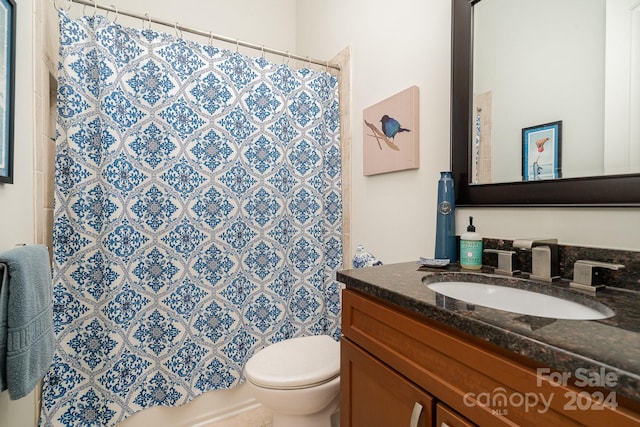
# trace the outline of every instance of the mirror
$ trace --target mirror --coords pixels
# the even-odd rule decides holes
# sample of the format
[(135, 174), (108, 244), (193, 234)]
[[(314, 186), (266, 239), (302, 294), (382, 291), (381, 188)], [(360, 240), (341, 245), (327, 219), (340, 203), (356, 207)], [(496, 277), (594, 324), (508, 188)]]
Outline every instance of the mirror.
[[(638, 120), (630, 120), (627, 110), (626, 122), (620, 122), (620, 108), (616, 114), (611, 95), (606, 95), (605, 86), (612, 87), (610, 80), (624, 80), (606, 75), (604, 46), (613, 38), (603, 35), (606, 0), (595, 0), (589, 24), (585, 20), (582, 7), (579, 16), (580, 22), (565, 30), (559, 22), (561, 9), (567, 9), (575, 14), (575, 7), (559, 7), (557, 0), (550, 2), (539, 17), (529, 10), (530, 21), (523, 20), (521, 16), (508, 22), (503, 0), (453, 0), (452, 27), (452, 166), (456, 188), (456, 201), (459, 206), (535, 205), (540, 206), (640, 206), (640, 176), (637, 163), (634, 169), (622, 169), (619, 164), (635, 156), (618, 153), (640, 152), (640, 148), (630, 143), (629, 133), (637, 132)], [(536, 57), (544, 56), (545, 49), (539, 46), (539, 40), (549, 38), (559, 44), (558, 38), (567, 39), (570, 32), (583, 48), (572, 47), (591, 62), (592, 71), (578, 73), (582, 88), (571, 89), (566, 82), (555, 82), (544, 76), (543, 84), (532, 82), (533, 73), (527, 74), (520, 69), (527, 56)], [(512, 49), (492, 47), (491, 40), (503, 40), (508, 37), (492, 33), (500, 26), (510, 35), (519, 25), (540, 22), (541, 16), (547, 18), (540, 25), (540, 37), (530, 37)], [(569, 62), (554, 53), (552, 64), (545, 67), (555, 78), (567, 70), (570, 80), (577, 80), (574, 54)], [(478, 147), (487, 148), (487, 139), (489, 150), (494, 152), (489, 168), (483, 166)], [(639, 97), (637, 86), (616, 89), (628, 98), (618, 105), (630, 105), (630, 94)], [(497, 12), (504, 25), (484, 20), (491, 9), (502, 8)], [(557, 168), (555, 175), (534, 174), (533, 164), (539, 165), (539, 171), (549, 171), (554, 160)], [(502, 87), (503, 83), (519, 75), (526, 76), (527, 82), (514, 82), (511, 88)], [(488, 68), (497, 64), (511, 72), (497, 79), (495, 69)], [(552, 136), (549, 144), (544, 143), (541, 151), (535, 142), (544, 140), (535, 136)], [(600, 148), (585, 149), (578, 143), (587, 139)], [(600, 27), (602, 32), (587, 36), (585, 27)], [(532, 94), (554, 98), (546, 104), (534, 98)], [(521, 104), (540, 105), (544, 107), (520, 111)], [(549, 158), (558, 146), (556, 159), (537, 163), (536, 160)], [(549, 135), (543, 125), (559, 123)], [(480, 137), (474, 132), (479, 123), (481, 128)], [(529, 143), (532, 155), (524, 155)], [(541, 3), (528, 1), (527, 7)], [(474, 99), (474, 83), (479, 90)], [(607, 44), (607, 57), (613, 51)], [(630, 68), (617, 66), (611, 68), (617, 70)], [(493, 48), (501, 55), (494, 53), (487, 59)], [(510, 61), (516, 61), (516, 65), (506, 66)], [(611, 19), (612, 13), (607, 10), (607, 19)], [(592, 88), (585, 94), (585, 86)], [(484, 137), (483, 146), (478, 143)], [(478, 35), (474, 43), (474, 32)], [(580, 121), (583, 116), (590, 119)]]

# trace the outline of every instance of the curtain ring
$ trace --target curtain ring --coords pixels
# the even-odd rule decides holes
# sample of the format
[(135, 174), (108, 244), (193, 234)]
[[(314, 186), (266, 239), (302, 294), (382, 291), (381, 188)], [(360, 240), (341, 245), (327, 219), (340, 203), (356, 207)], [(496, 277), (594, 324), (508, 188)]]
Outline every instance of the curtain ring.
[[(118, 14), (119, 12), (116, 6), (112, 4), (111, 5), (111, 6), (114, 10), (115, 8), (115, 18), (113, 19), (113, 23), (117, 23), (116, 22), (118, 18)], [(107, 15), (108, 17), (108, 13), (107, 11)]]
[[(149, 30), (151, 30), (151, 25), (152, 23), (151, 18), (148, 13), (145, 13), (144, 16), (145, 17), (147, 18), (149, 25), (148, 31)], [(145, 21), (143, 18), (142, 23), (142, 29), (145, 30), (144, 23), (145, 25)]]
[(329, 60), (327, 60), (326, 63), (325, 68), (325, 72), (329, 72)]
[(261, 49), (261, 53), (262, 59), (265, 59), (265, 52), (264, 45), (262, 45)]
[(239, 40), (240, 39), (236, 38), (236, 53), (240, 52), (239, 51)]
[(178, 26), (179, 24), (176, 20), (176, 24), (175, 22), (174, 27), (176, 34), (177, 37), (182, 38), (182, 31), (178, 29)]
[(97, 15), (98, 11), (97, 0), (93, 0), (94, 6), (94, 12), (93, 17), (95, 17)]
[(54, 6), (58, 12), (59, 11), (63, 10), (68, 12), (72, 4), (72, 0), (68, 0), (68, 5), (66, 9), (62, 7), (58, 6), (58, 0), (54, 0)]
[(309, 68), (310, 70), (311, 66), (311, 60), (309, 56), (305, 57), (307, 58), (307, 68)]
[(289, 65), (291, 59), (291, 55), (289, 51), (287, 51), (287, 54), (288, 58), (286, 64)]
[(209, 35), (209, 46), (213, 46), (213, 35), (212, 30), (210, 30)]

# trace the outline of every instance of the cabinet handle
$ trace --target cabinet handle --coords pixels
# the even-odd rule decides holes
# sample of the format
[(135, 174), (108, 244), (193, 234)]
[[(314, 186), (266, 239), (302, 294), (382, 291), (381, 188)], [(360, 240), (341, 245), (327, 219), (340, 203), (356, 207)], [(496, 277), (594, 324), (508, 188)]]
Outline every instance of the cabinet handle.
[(411, 417), (410, 427), (418, 427), (418, 423), (422, 413), (423, 407), (420, 403), (416, 402), (415, 401)]
[(449, 427), (449, 426), (446, 422), (442, 422), (440, 426), (441, 427)]

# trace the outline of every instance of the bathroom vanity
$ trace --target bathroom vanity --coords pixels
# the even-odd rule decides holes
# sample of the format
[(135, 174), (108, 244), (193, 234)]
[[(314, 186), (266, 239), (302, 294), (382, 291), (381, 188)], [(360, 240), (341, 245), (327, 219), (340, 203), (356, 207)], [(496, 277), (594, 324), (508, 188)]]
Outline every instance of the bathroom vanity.
[[(442, 274), (437, 271), (420, 271), (416, 263), (410, 262), (337, 272), (337, 279), (344, 284), (341, 352), (341, 426), (352, 426), (522, 426), (640, 426), (640, 298), (640, 294), (623, 290), (604, 290), (592, 298), (612, 309), (616, 314), (606, 320), (564, 320), (530, 316), (484, 307), (445, 297), (428, 288), (423, 282)], [(586, 298), (580, 292), (566, 290), (577, 299)], [(485, 275), (482, 279), (489, 283), (497, 276)]]

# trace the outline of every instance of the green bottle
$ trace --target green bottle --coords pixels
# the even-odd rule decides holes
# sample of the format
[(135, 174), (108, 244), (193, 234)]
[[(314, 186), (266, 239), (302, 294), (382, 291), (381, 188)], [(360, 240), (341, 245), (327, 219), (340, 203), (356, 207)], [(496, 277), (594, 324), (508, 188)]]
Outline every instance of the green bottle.
[(469, 225), (466, 232), (461, 235), (460, 242), (460, 266), (465, 269), (479, 270), (482, 266), (482, 262), (483, 244), (481, 235), (477, 233), (473, 223), (473, 217), (469, 216)]

